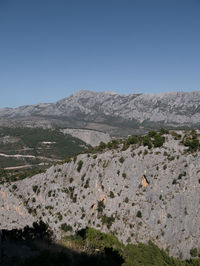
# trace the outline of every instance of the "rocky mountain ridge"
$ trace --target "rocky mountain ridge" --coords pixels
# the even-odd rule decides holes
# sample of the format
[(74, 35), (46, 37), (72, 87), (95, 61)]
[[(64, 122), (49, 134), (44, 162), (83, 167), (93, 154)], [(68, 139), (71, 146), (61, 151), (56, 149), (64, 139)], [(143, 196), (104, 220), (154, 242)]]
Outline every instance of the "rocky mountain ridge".
[(50, 168), (44, 173), (19, 181), (10, 184), (6, 183), (0, 186), (0, 229), (22, 228), (26, 225), (40, 219), (49, 224), (58, 239), (62, 236), (62, 230), (72, 233), (88, 226), (100, 229), (105, 232), (112, 232), (124, 243), (146, 242), (150, 239), (160, 247), (168, 250), (171, 255), (189, 259), (191, 249), (196, 248), (200, 253), (200, 217), (200, 211), (199, 207), (200, 199), (200, 150), (188, 153), (186, 147), (181, 142), (184, 132), (164, 135), (166, 142), (160, 147), (149, 148), (145, 145), (139, 146), (132, 144), (128, 146), (119, 145), (118, 148), (92, 153), (81, 154), (69, 160), (63, 164), (58, 164)]
[(86, 128), (99, 130), (113, 134), (123, 135), (129, 134), (131, 130), (145, 128), (159, 128), (163, 125), (173, 128), (182, 127), (200, 127), (200, 91), (188, 92), (175, 92), (156, 94), (138, 94), (122, 95), (106, 92), (95, 92), (83, 90), (55, 103), (40, 104), (23, 106), (16, 108), (5, 108), (0, 110), (1, 125), (3, 125), (9, 122), (14, 124), (16, 123), (27, 126), (39, 126), (50, 127), (55, 126), (77, 128)]

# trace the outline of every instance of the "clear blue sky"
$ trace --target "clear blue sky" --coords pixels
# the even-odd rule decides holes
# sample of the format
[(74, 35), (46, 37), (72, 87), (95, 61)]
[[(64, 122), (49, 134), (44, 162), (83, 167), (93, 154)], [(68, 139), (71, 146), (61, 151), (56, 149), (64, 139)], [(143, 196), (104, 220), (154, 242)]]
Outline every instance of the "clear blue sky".
[(120, 93), (132, 93), (136, 92), (153, 93), (178, 90), (191, 91), (200, 89), (200, 0), (0, 0), (0, 107), (11, 106), (9, 107), (42, 102), (52, 102), (67, 96), (80, 89), (88, 89), (98, 91), (114, 91)]

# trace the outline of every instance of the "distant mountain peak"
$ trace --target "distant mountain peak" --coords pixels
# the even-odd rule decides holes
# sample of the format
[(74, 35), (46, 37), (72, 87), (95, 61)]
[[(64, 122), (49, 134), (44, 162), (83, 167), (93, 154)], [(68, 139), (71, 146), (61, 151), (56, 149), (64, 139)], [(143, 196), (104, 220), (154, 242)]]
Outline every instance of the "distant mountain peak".
[[(154, 128), (158, 128), (162, 126), (174, 128), (181, 127), (200, 127), (200, 91), (188, 92), (172, 92), (156, 94), (136, 94), (122, 95), (108, 91), (104, 92), (95, 92), (88, 90), (80, 90), (68, 97), (54, 103), (24, 106), (17, 108), (8, 108), (0, 109), (0, 117), (12, 120), (12, 124), (19, 124), (19, 120), (22, 125), (27, 124), (26, 117), (29, 117), (29, 123), (42, 125), (41, 119), (49, 122), (52, 126), (87, 128), (95, 129), (104, 131), (111, 133), (110, 130), (121, 131), (123, 129), (134, 130), (141, 127), (147, 129)], [(30, 122), (34, 119), (34, 123)]]

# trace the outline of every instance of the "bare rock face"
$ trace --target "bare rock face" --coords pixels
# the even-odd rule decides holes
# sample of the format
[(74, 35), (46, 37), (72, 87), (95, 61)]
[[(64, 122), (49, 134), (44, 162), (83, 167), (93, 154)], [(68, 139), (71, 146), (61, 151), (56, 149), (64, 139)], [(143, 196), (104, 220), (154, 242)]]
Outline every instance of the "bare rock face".
[(53, 166), (44, 173), (10, 184), (0, 185), (0, 229), (19, 228), (40, 219), (48, 223), (58, 239), (62, 233), (60, 228), (62, 224), (68, 225), (69, 233), (90, 226), (106, 232), (113, 232), (124, 243), (146, 242), (152, 239), (160, 248), (168, 249), (171, 255), (189, 259), (191, 248), (197, 248), (200, 252), (200, 210), (199, 206), (200, 200), (200, 152), (190, 154), (184, 153), (184, 146), (168, 134), (168, 140), (162, 148), (154, 148), (150, 150), (142, 146), (135, 149), (131, 146), (123, 152), (121, 148), (114, 150), (108, 150), (102, 153), (88, 155), (84, 153), (67, 163)]
[[(18, 197), (14, 196), (13, 198), (13, 194), (12, 191), (7, 189), (3, 187), (1, 187), (0, 192), (0, 229), (4, 229), (5, 228), (9, 230), (13, 229), (14, 228), (18, 229), (24, 227), (24, 225), (32, 225), (33, 221), (34, 221), (34, 217), (29, 215), (27, 208), (24, 206), (24, 202), (20, 199), (19, 194)], [(6, 227), (3, 225), (7, 224)]]
[(127, 133), (126, 129), (137, 129), (142, 127), (147, 128), (159, 128), (164, 125), (166, 127), (200, 127), (200, 92), (197, 91), (188, 93), (178, 92), (155, 94), (143, 94), (121, 95), (113, 93), (85, 91), (83, 90), (55, 103), (33, 105), (20, 107), (15, 109), (9, 108), (5, 108), (0, 110), (1, 123), (8, 124), (8, 120), (13, 125), (49, 127), (58, 126), (64, 128), (68, 127), (75, 128), (89, 128), (112, 133), (119, 133), (123, 135), (122, 129)]
[(107, 134), (102, 132), (90, 130), (82, 129), (62, 129), (61, 132), (63, 132), (65, 134), (69, 134), (76, 138), (78, 138), (85, 142), (85, 143), (94, 147), (99, 145), (101, 141), (102, 142), (107, 143), (111, 140), (111, 137)]

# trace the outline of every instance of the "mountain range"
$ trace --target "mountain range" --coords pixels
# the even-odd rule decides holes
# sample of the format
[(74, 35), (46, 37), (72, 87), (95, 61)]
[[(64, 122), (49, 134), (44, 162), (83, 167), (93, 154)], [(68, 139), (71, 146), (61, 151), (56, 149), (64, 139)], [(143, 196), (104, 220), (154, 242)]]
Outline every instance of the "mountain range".
[(82, 90), (70, 96), (54, 103), (43, 103), (39, 104), (22, 106), (17, 108), (6, 108), (0, 109), (0, 125), (5, 126), (24, 126), (49, 128), (53, 127), (70, 128), (84, 128), (97, 130), (106, 132), (112, 135), (127, 135), (134, 132), (143, 132), (153, 128), (159, 128), (163, 126), (169, 128), (187, 128), (192, 127), (196, 128), (200, 126), (200, 91), (188, 92), (174, 92), (155, 94), (139, 94), (121, 95), (109, 92), (95, 92)]

